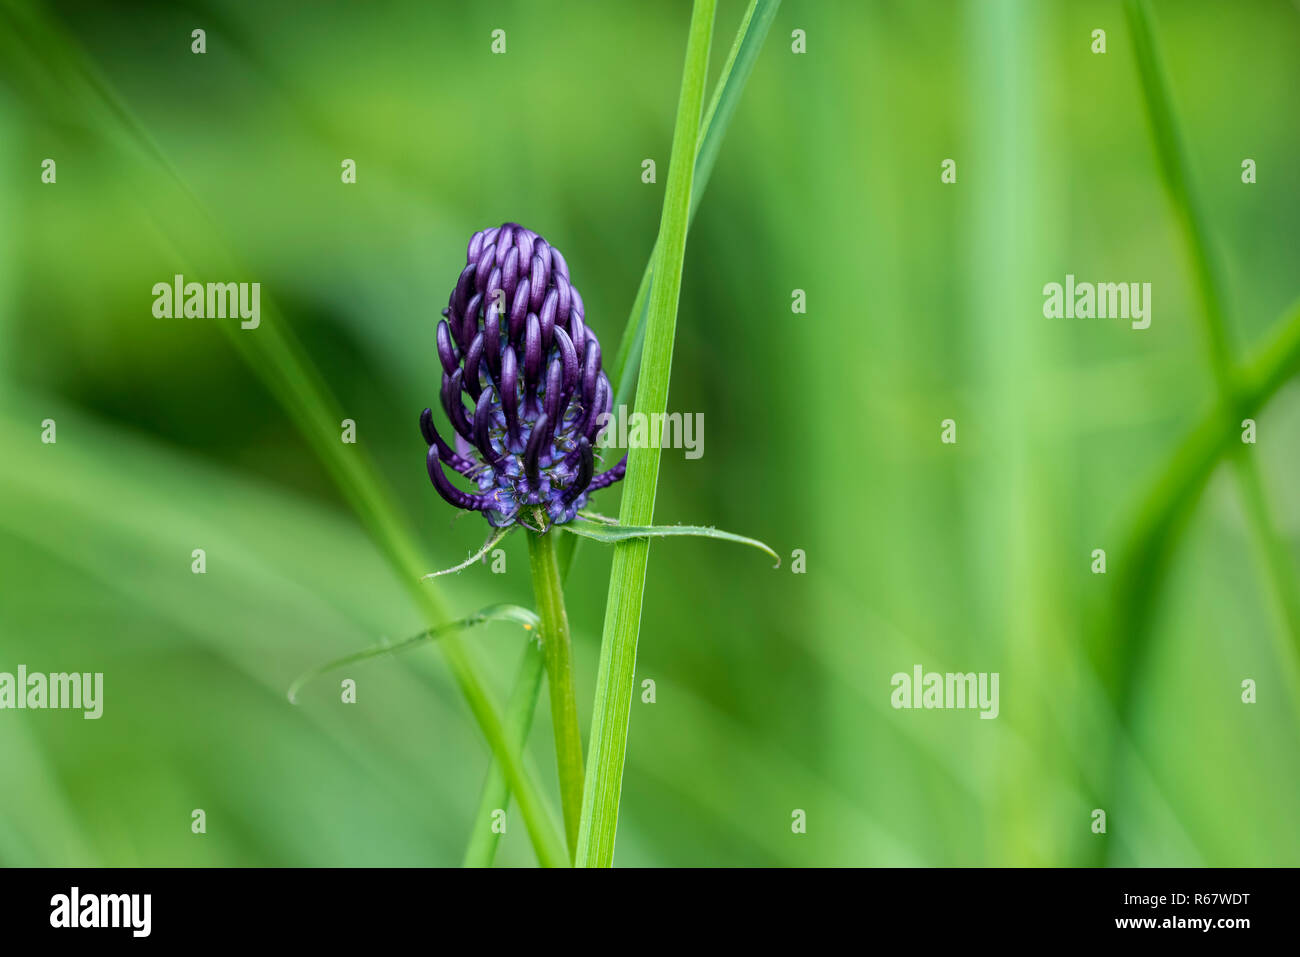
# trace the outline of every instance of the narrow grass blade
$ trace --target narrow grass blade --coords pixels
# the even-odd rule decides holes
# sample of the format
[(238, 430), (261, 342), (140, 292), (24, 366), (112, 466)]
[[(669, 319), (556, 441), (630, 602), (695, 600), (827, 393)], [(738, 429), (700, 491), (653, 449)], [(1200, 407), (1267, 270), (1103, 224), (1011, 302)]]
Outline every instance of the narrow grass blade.
[[(1210, 245), (1205, 218), (1192, 187), (1191, 163), (1176, 118), (1172, 97), (1146, 0), (1126, 0), (1125, 8), (1161, 176), (1181, 227), (1200, 303), (1199, 310), (1219, 399), (1216, 407), (1229, 425), (1240, 421), (1242, 403), (1224, 302), (1223, 283)], [(1300, 648), (1300, 595), (1293, 566), (1284, 543), (1280, 539), (1266, 499), (1263, 479), (1255, 457), (1242, 453), (1234, 457), (1250, 525), (1287, 629)]]
[[(608, 866), (612, 864), (649, 543), (644, 537), (615, 545), (605, 617), (577, 858), (580, 866)], [(645, 344), (635, 406), (638, 413), (663, 414), (666, 409), (692, 188), (695, 146), (703, 103), (709, 49), (716, 7), (716, 0), (696, 0), (693, 8), (654, 268), (656, 280), (651, 291)], [(620, 523), (627, 526), (649, 525), (652, 521), (661, 449), (653, 445), (630, 450), (620, 513)]]
[[(782, 0), (751, 0), (722, 69), (699, 133), (694, 161), (694, 176), (688, 222), (693, 221), (726, 133)], [(627, 373), (638, 361), (643, 343), (655, 254), (653, 249), (645, 269), (614, 359), (607, 370), (615, 392), (614, 409), (627, 402), (636, 379)]]
[(571, 534), (610, 544), (638, 539), (647, 539), (659, 537), (687, 536), (716, 539), (750, 546), (765, 552), (776, 560), (775, 569), (780, 567), (780, 558), (769, 546), (758, 540), (741, 536), (711, 527), (678, 525), (656, 526), (633, 526), (613, 525), (597, 522), (572, 522), (556, 527)]
[[(518, 753), (523, 752), (532, 726), (545, 672), (544, 656), (539, 642), (529, 641), (525, 647), (516, 679), (506, 706), (505, 721), (508, 744)], [(465, 867), (491, 867), (500, 841), (500, 832), (493, 826), (495, 812), (508, 810), (511, 793), (508, 782), (499, 762), (494, 757), (490, 762), (463, 863)]]
[(1231, 389), (1232, 348), (1224, 311), (1223, 284), (1209, 247), (1205, 217), (1192, 188), (1190, 160), (1177, 121), (1167, 77), (1145, 0), (1125, 0), (1125, 10), (1134, 45), (1134, 52), (1161, 177), (1184, 235), (1200, 302), (1202, 323), (1208, 346), (1209, 356), (1220, 391), (1226, 395)]
[[(1239, 444), (1239, 427), (1224, 411), (1222, 403), (1217, 403), (1181, 441), (1138, 505), (1121, 553), (1121, 567), (1144, 569), (1144, 575), (1119, 579), (1115, 615), (1119, 626), (1129, 635), (1129, 641), (1108, 643), (1108, 652), (1098, 662), (1103, 677), (1118, 686), (1124, 673), (1137, 670), (1126, 666), (1124, 656), (1138, 654), (1143, 649), (1137, 636), (1145, 631), (1155, 594), (1179, 537), (1214, 470)], [(1265, 345), (1241, 368), (1235, 389), (1237, 411), (1244, 417), (1257, 417), (1284, 385), (1300, 373), (1300, 300), (1292, 304)]]
[[(1161, 177), (1182, 232), (1200, 307), (1199, 313), (1217, 393), (1213, 413), (1220, 421), (1206, 433), (1211, 441), (1202, 448), (1212, 454), (1175, 461), (1175, 470), (1184, 470), (1189, 482), (1171, 490), (1182, 493), (1165, 512), (1160, 504), (1153, 515), (1164, 523), (1164, 532), (1177, 533), (1184, 529), (1208, 473), (1227, 451), (1222, 442), (1227, 430), (1242, 418), (1245, 397), (1240, 385), (1226, 313), (1222, 279), (1209, 243), (1206, 219), (1193, 190), (1191, 164), (1177, 121), (1169, 85), (1146, 0), (1125, 0), (1124, 10), (1133, 40), (1135, 59)], [(1138, 679), (1150, 648), (1151, 578), (1164, 573), (1173, 552), (1169, 539), (1147, 537), (1151, 527), (1140, 525), (1135, 533), (1138, 547), (1146, 551), (1149, 563), (1130, 565), (1143, 570), (1141, 587), (1121, 580), (1109, 625), (1099, 630), (1093, 643), (1093, 657), (1107, 684), (1122, 724), (1131, 723)], [(1296, 665), (1296, 648), (1300, 646), (1300, 595), (1291, 558), (1279, 536), (1267, 502), (1258, 461), (1246, 450), (1237, 448), (1233, 457), (1255, 548), (1272, 586), (1271, 592), (1293, 644), (1282, 649), (1283, 666), (1293, 675)], [(1120, 756), (1116, 750), (1112, 757), (1111, 793), (1118, 787)], [(1192, 467), (1205, 462), (1207, 469)]]

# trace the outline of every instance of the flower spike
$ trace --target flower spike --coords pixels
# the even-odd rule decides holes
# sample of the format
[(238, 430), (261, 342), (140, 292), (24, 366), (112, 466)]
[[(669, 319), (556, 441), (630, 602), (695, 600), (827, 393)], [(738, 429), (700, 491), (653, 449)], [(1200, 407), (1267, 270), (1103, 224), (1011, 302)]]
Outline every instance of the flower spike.
[[(440, 402), (454, 429), (455, 448), (441, 438), (428, 408), (421, 414), (421, 431), (428, 449), (426, 462), (431, 482), (442, 498), (459, 509), (481, 512), (495, 528), (537, 522), (544, 528), (573, 521), (592, 493), (623, 478), (627, 459), (597, 476), (594, 449), (601, 415), (609, 410), (613, 395), (597, 338), (586, 323), (585, 307), (563, 254), (536, 233), (512, 222), (473, 233), (465, 248), (465, 259), (435, 332), (441, 377)], [(456, 489), (443, 470), (444, 465), (478, 483), (477, 493)]]

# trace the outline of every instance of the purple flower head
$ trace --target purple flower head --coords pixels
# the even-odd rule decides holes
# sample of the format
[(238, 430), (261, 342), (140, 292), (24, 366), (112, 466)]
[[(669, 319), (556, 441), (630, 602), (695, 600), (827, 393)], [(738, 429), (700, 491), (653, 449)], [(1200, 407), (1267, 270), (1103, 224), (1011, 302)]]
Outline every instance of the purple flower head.
[[(437, 351), (442, 369), (440, 401), (454, 431), (454, 448), (437, 433), (430, 408), (421, 414), (421, 430), (428, 445), (427, 468), (434, 486), (446, 501), (459, 508), (483, 512), (492, 526), (505, 527), (541, 510), (551, 525), (572, 521), (591, 493), (623, 478), (627, 458), (606, 472), (595, 473), (594, 449), (602, 417), (610, 411), (613, 390), (601, 366), (601, 345), (585, 324), (582, 298), (569, 279), (569, 268), (562, 254), (538, 234), (511, 222), (475, 233), (468, 243), (466, 260), (437, 328)], [(447, 479), (445, 465), (477, 484), (478, 493), (462, 492)]]

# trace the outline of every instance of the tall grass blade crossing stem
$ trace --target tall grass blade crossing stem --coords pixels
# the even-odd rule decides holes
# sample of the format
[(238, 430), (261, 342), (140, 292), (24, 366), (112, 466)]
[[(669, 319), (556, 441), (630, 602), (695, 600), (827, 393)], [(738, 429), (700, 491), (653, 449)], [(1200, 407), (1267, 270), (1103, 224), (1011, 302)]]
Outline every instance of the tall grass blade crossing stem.
[[(603, 632), (591, 737), (589, 770), (586, 780), (576, 862), (579, 866), (611, 866), (613, 857), (649, 544), (644, 538), (615, 545)], [(692, 187), (695, 147), (703, 106), (709, 50), (716, 8), (716, 0), (696, 0), (693, 8), (655, 260), (654, 275), (635, 408), (638, 413), (663, 414), (666, 410)], [(624, 526), (652, 525), (661, 449), (653, 444), (630, 451), (619, 520)]]
[[(751, 0), (739, 25), (728, 56), (721, 70), (697, 140), (693, 183), (690, 202), (690, 220), (693, 220), (730, 123), (782, 0)], [(626, 373), (640, 356), (655, 254), (653, 250), (646, 265), (615, 356), (607, 372), (616, 391), (615, 407), (626, 403), (637, 378)], [(484, 786), (474, 833), (489, 832), (492, 811), (506, 806), (510, 796), (508, 787), (493, 759)], [(466, 866), (490, 866), (497, 842), (471, 840), (471, 848), (465, 859)], [(566, 580), (579, 538), (575, 534), (561, 537), (556, 547), (562, 578)], [(517, 695), (531, 693), (534, 711), (541, 686), (522, 670), (510, 698), (509, 713), (514, 716)], [(525, 728), (521, 740), (528, 736)]]

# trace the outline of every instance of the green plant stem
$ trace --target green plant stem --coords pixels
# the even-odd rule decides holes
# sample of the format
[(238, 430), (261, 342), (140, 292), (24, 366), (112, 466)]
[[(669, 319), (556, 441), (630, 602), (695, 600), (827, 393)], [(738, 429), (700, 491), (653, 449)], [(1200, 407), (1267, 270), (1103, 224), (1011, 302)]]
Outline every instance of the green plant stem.
[[(1122, 548), (1120, 566), (1143, 570), (1143, 574), (1119, 578), (1113, 626), (1103, 629), (1108, 641), (1095, 661), (1104, 679), (1122, 701), (1132, 692), (1124, 686), (1139, 669), (1137, 665), (1147, 643), (1145, 627), (1157, 589), (1191, 513), (1216, 466), (1240, 444), (1240, 429), (1220, 400), (1182, 440), (1140, 502)], [(1246, 417), (1256, 417), (1285, 384), (1300, 373), (1300, 301), (1291, 305), (1265, 344), (1243, 365), (1237, 378), (1235, 411)]]
[[(611, 866), (613, 857), (649, 544), (644, 538), (615, 544), (603, 632), (591, 740), (591, 767), (586, 781), (576, 863), (581, 866)], [(655, 260), (654, 276), (635, 406), (638, 413), (663, 414), (666, 408), (693, 179), (694, 157), (704, 98), (709, 50), (716, 7), (716, 0), (696, 0), (693, 8)], [(661, 449), (652, 444), (630, 450), (620, 515), (621, 525), (651, 525), (652, 521)]]
[[(509, 784), (496, 758), (492, 756), (481, 794), (470, 843), (463, 864), (467, 867), (488, 867), (492, 865), (499, 842), (499, 836), (492, 829), (494, 811), (508, 808), (511, 793)], [(544, 671), (544, 661), (540, 644), (529, 642), (507, 705), (508, 732), (520, 753), (524, 749), (537, 707)], [(555, 546), (562, 582), (567, 582), (574, 555), (574, 544), (579, 540), (574, 536), (563, 536)]]
[[(1234, 351), (1227, 320), (1223, 284), (1210, 245), (1206, 219), (1192, 188), (1191, 164), (1177, 122), (1171, 94), (1146, 0), (1126, 0), (1125, 9), (1133, 39), (1138, 69), (1161, 175), (1182, 231), (1200, 305), (1200, 314), (1209, 358), (1223, 412), (1232, 426), (1240, 422), (1242, 405), (1236, 373)], [(1284, 541), (1277, 534), (1257, 459), (1247, 454), (1235, 456), (1237, 476), (1246, 507), (1246, 514), (1285, 627), (1300, 649), (1300, 600), (1295, 571)]]
[(528, 531), (531, 576), (542, 633), (542, 649), (547, 675), (564, 825), (571, 858), (576, 851), (583, 790), (583, 753), (577, 714), (570, 635), (556, 550), (556, 534)]
[[(1193, 190), (1190, 160), (1181, 133), (1146, 0), (1126, 0), (1124, 5), (1159, 171), (1182, 234), (1200, 307), (1199, 314), (1215, 385), (1215, 402), (1208, 420), (1185, 441), (1145, 501), (1125, 554), (1129, 574), (1121, 577), (1110, 616), (1094, 639), (1093, 660), (1108, 688), (1122, 724), (1131, 726), (1138, 682), (1153, 641), (1149, 618), (1157, 582), (1168, 574), (1175, 538), (1185, 530), (1193, 507), (1211, 473), (1239, 437), (1239, 423), (1278, 386), (1278, 374), (1295, 359), (1285, 353), (1296, 332), (1289, 321), (1278, 343), (1266, 350), (1262, 362), (1280, 361), (1273, 369), (1255, 370), (1238, 368), (1227, 321), (1222, 282), (1211, 250), (1207, 222)], [(1232, 456), (1253, 539), (1292, 643), (1275, 634), (1292, 705), (1298, 687), (1296, 650), (1300, 643), (1300, 599), (1292, 561), (1270, 515), (1260, 468), (1251, 450), (1237, 443)], [(1112, 746), (1109, 790), (1114, 794), (1120, 774), (1121, 750)], [(1114, 845), (1097, 845), (1098, 862), (1104, 861)]]
[[(522, 754), (532, 725), (545, 668), (542, 648), (537, 641), (530, 640), (526, 643), (516, 679), (507, 704), (505, 718), (507, 742), (512, 751)], [(495, 812), (508, 809), (511, 792), (507, 778), (499, 761), (493, 758), (489, 764), (463, 865), (467, 867), (489, 867), (493, 862), (501, 834), (493, 827)]]

